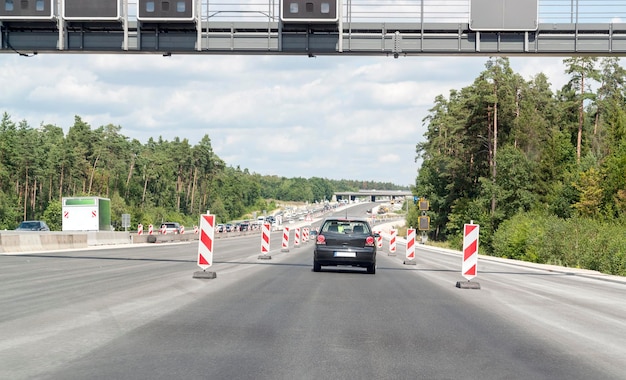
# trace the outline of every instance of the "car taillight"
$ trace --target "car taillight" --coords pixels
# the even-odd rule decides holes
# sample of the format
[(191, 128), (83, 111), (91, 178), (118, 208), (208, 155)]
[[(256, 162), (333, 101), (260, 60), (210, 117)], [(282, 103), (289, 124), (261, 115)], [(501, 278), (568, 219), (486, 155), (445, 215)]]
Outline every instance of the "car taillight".
[(374, 246), (375, 239), (373, 238), (375, 237), (369, 236), (366, 239), (366, 246)]
[(325, 239), (326, 238), (322, 235), (318, 235), (316, 240), (316, 244), (326, 244)]

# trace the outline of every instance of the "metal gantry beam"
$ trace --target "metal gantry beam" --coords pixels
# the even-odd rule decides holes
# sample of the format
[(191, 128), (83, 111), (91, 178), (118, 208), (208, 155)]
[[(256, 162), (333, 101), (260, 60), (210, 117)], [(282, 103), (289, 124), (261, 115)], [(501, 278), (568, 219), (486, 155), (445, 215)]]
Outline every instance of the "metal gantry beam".
[[(424, 55), (548, 55), (557, 56), (580, 55), (626, 55), (626, 10), (626, 0), (533, 0), (537, 9), (536, 26), (525, 30), (508, 30), (505, 16), (502, 30), (487, 27), (478, 30), (474, 25), (490, 21), (490, 17), (472, 17), (469, 0), (449, 0), (444, 2), (435, 0), (337, 0), (337, 18), (325, 23), (317, 18), (311, 22), (280, 17), (281, 5), (305, 0), (267, 0), (235, 1), (200, 0), (166, 1), (173, 6), (153, 16), (142, 14), (142, 6), (161, 1), (133, 0), (108, 0), (118, 6), (105, 8), (101, 17), (93, 16), (94, 9), (81, 9), (85, 15), (69, 12), (68, 7), (78, 4), (102, 4), (107, 1), (83, 2), (75, 0), (45, 0), (46, 8), (43, 16), (7, 15), (8, 0), (0, 0), (0, 53), (119, 53), (198, 54), (273, 54), (338, 55), (385, 55), (394, 57)], [(489, 6), (489, 2), (503, 0), (474, 0), (474, 13)], [(13, 8), (24, 1), (12, 0)], [(176, 6), (184, 17), (177, 17)], [(487, 5), (477, 6), (479, 1)]]

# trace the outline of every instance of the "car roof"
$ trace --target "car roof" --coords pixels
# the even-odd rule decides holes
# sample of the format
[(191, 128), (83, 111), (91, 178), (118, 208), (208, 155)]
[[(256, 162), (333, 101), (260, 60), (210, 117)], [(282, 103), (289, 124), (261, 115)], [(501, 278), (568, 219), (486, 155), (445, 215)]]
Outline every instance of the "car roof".
[(357, 222), (355, 221), (362, 222), (367, 222), (369, 221), (365, 218), (359, 217), (329, 217), (324, 220), (324, 222), (332, 221), (345, 222)]

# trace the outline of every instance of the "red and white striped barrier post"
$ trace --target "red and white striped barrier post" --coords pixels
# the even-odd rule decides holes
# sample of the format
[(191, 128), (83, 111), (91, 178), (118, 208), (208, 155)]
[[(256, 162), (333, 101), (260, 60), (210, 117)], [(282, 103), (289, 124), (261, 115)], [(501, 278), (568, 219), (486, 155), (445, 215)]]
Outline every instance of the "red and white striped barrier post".
[(268, 223), (263, 223), (262, 225), (261, 240), (261, 255), (258, 256), (258, 259), (271, 259), (271, 256), (269, 255), (270, 247), (270, 239), (271, 225)]
[(283, 226), (283, 234), (281, 251), (284, 252), (289, 252), (289, 227), (285, 226), (284, 228)]
[(214, 236), (215, 224), (215, 215), (207, 214), (201, 215), (200, 226), (201, 234), (200, 234), (198, 251), (197, 264), (202, 270), (195, 272), (193, 278), (200, 278), (211, 279), (216, 278), (216, 273), (206, 271), (213, 263)]
[(406, 260), (404, 260), (404, 265), (416, 265), (415, 258), (416, 230), (413, 228), (408, 228), (407, 231), (406, 254)]
[(309, 239), (309, 228), (305, 227), (302, 230), (302, 241), (303, 243), (307, 243)]
[(184, 226), (181, 225), (180, 227), (179, 234), (183, 234), (185, 233), (185, 229)]
[(153, 225), (151, 224), (149, 224), (148, 229), (148, 233), (149, 235), (153, 235), (154, 231)]
[(199, 233), (199, 229), (197, 225), (196, 225), (192, 228), (194, 228), (194, 234), (198, 234)]
[(165, 224), (162, 224), (160, 229), (160, 233), (163, 234), (167, 234), (167, 229)]
[(397, 230), (395, 229), (391, 229), (390, 231), (389, 250), (389, 256), (394, 256), (396, 255), (397, 245), (396, 239), (397, 235)]
[(137, 231), (137, 235), (139, 235), (139, 236), (143, 234), (143, 226), (142, 224), (138, 224)]
[(298, 227), (295, 228), (294, 239), (294, 246), (295, 248), (299, 248), (300, 244), (300, 232), (302, 230)]
[(463, 288), (480, 289), (480, 285), (477, 283), (472, 283), (471, 280), (477, 276), (478, 249), (479, 235), (479, 225), (474, 224), (472, 222), (469, 224), (465, 224), (464, 227), (463, 250), (462, 275), (469, 281), (465, 282), (457, 282), (457, 288)]
[(382, 234), (381, 236), (382, 231), (377, 231), (378, 235), (379, 234), (376, 240), (377, 248), (382, 248), (383, 246), (383, 239)]

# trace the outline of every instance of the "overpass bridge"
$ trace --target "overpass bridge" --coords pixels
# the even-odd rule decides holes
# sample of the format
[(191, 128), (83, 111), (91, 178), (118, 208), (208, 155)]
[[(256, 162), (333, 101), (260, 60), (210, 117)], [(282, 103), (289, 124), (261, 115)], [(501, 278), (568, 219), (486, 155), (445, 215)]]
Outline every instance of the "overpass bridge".
[(336, 192), (334, 195), (338, 201), (345, 199), (346, 200), (353, 201), (358, 198), (369, 198), (369, 201), (374, 202), (378, 200), (393, 200), (402, 198), (413, 197), (412, 191), (402, 190), (360, 190), (353, 192)]
[(577, 55), (622, 56), (626, 54), (626, 1), (622, 0), (228, 0), (103, 0), (93, 1), (71, 0), (0, 0), (0, 53), (15, 53), (25, 56), (41, 53), (101, 53), (112, 54), (149, 53), (167, 56), (174, 54), (194, 54), (319, 55), (378, 55), (394, 57), (429, 55), (461, 55), (512, 56), (516, 55), (567, 56)]

